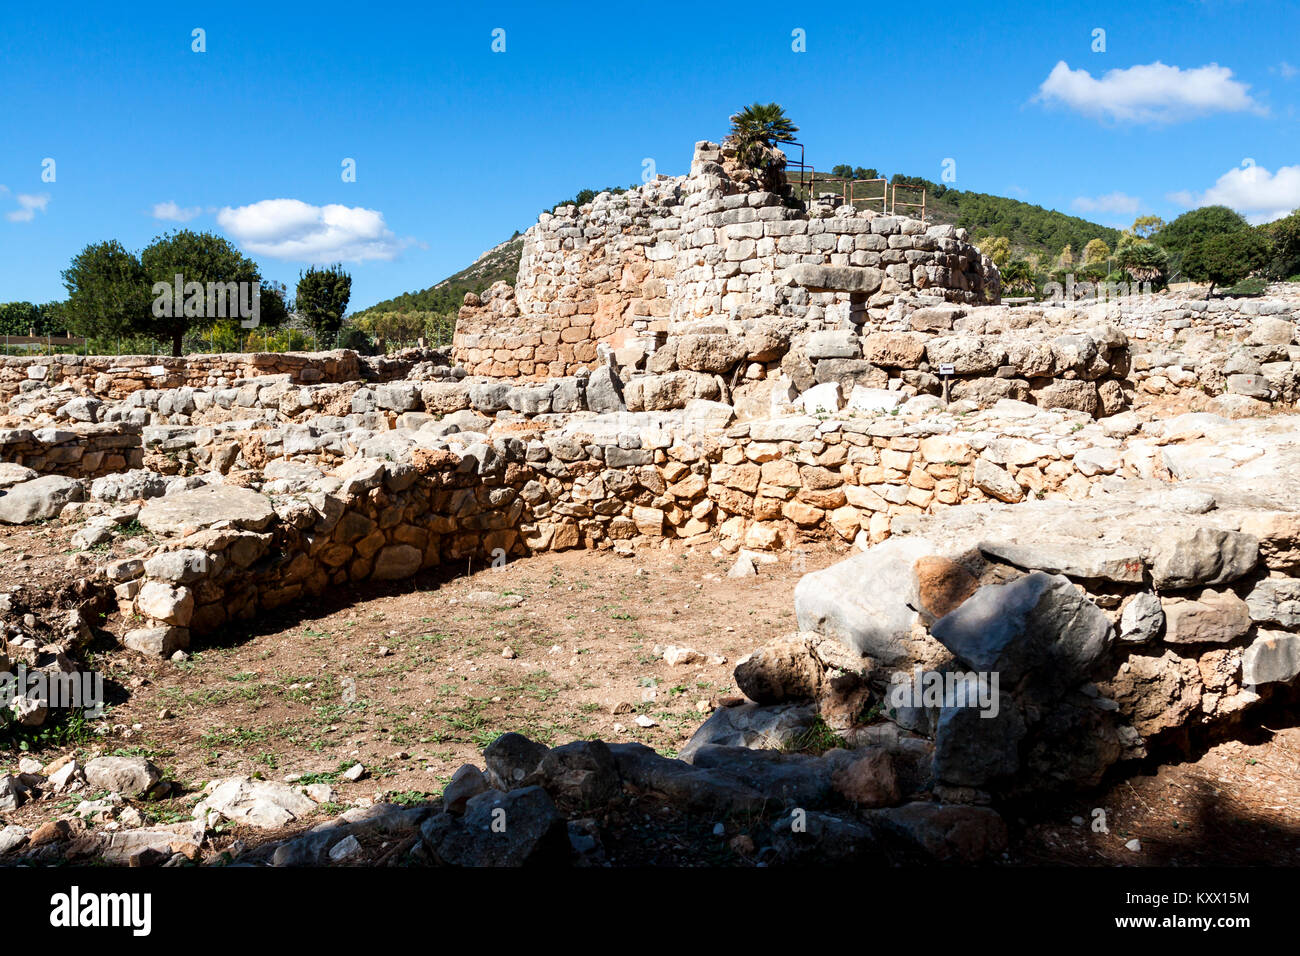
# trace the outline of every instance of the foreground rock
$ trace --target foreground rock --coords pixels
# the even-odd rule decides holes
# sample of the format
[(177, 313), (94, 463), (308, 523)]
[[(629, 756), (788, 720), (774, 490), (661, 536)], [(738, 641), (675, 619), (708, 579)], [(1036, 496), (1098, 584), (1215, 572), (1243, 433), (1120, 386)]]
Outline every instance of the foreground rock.
[(72, 478), (54, 475), (48, 475), (9, 485), (0, 492), (0, 523), (22, 525), (58, 517), (66, 505), (71, 502), (83, 500), (85, 491), (81, 482)]

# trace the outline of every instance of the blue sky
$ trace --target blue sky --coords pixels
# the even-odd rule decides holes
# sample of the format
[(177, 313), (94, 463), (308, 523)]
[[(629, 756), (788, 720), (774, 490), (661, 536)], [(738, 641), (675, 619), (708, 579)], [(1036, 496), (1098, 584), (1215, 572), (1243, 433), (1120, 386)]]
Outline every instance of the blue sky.
[[(822, 169), (843, 162), (939, 180), (945, 159), (955, 160), (956, 188), (1013, 196), (1117, 226), (1147, 212), (1170, 218), (1194, 205), (1223, 200), (1259, 222), (1300, 204), (1300, 7), (1280, 0), (1134, 3), (948, 3), (918, 7), (749, 3), (725, 9), (694, 4), (244, 4), (5, 4), (0, 28), (0, 301), (62, 298), (61, 270), (85, 244), (114, 237), (133, 250), (178, 226), (222, 232), (259, 262), (266, 277), (293, 284), (308, 262), (343, 259), (354, 276), (352, 308), (431, 285), (581, 188), (638, 182), (647, 157), (666, 175), (686, 172), (695, 140), (722, 138), (730, 112), (751, 101), (779, 101), (799, 126), (809, 160)], [(356, 182), (341, 179), (345, 158), (356, 160)], [(495, 29), (505, 30), (505, 52), (492, 52)], [(192, 51), (194, 29), (203, 29), (206, 52)], [(806, 51), (795, 52), (794, 30), (804, 30)], [(54, 159), (54, 181), (43, 181), (44, 160)], [(1094, 52), (1096, 30), (1104, 30), (1105, 52)]]

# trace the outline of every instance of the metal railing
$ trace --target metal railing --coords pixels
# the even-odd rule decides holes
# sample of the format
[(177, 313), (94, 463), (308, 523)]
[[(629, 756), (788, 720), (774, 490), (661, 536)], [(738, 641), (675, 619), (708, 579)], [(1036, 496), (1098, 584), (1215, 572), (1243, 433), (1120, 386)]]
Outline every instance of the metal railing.
[[(882, 178), (863, 180), (853, 180), (848, 184), (847, 204), (857, 207), (859, 202), (866, 203), (880, 202), (882, 214), (887, 213), (888, 207), (889, 184), (887, 179)], [(882, 184), (882, 193), (880, 197), (865, 196), (860, 199), (856, 196), (858, 186), (866, 187), (875, 184)]]
[(897, 209), (899, 205), (912, 208), (917, 208), (921, 210), (920, 218), (923, 223), (926, 217), (926, 207), (927, 191), (924, 186), (916, 186), (909, 184), (901, 184), (904, 189), (920, 190), (920, 203), (904, 202), (900, 203), (897, 199), (897, 194), (900, 184), (892, 183), (888, 186), (890, 193), (890, 206), (891, 214), (897, 214)]
[(55, 347), (72, 347), (74, 352), (79, 349), (84, 352), (87, 347), (87, 338), (65, 335), (12, 335), (7, 333), (0, 337), (0, 347), (4, 354), (10, 354), (10, 350), (30, 352), (30, 346), (36, 346), (44, 350), (42, 354), (55, 354)]
[[(805, 163), (801, 158), (800, 162), (787, 160), (787, 169), (798, 170), (798, 179), (787, 174), (787, 181), (799, 199), (807, 203), (824, 194), (837, 195), (844, 204), (855, 206), (879, 203), (881, 213), (887, 215), (899, 215), (899, 209), (920, 209), (920, 220), (925, 222), (927, 214), (927, 187), (901, 183), (890, 183), (885, 177), (861, 180), (822, 175), (820, 179), (813, 165)], [(920, 202), (899, 201), (896, 194), (900, 189), (919, 191)], [(883, 192), (880, 196), (866, 195), (875, 186), (880, 186)], [(786, 145), (802, 145), (796, 143)]]

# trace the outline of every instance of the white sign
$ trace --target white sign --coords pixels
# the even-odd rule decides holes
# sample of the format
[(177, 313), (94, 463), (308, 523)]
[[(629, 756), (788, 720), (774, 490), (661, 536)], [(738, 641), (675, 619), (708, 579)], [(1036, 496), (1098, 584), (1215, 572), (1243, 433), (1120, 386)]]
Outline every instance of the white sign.
[(954, 364), (941, 364), (939, 367), (939, 374), (942, 376), (950, 376), (956, 373)]

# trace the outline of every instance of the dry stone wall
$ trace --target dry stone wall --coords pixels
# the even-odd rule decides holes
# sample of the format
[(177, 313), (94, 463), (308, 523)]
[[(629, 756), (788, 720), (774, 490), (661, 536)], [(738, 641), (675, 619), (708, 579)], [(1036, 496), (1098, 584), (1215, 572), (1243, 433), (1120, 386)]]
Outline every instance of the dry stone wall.
[(82, 424), (71, 427), (19, 428), (0, 428), (0, 463), (10, 463), (28, 468), (37, 473), (93, 478), (143, 466), (142, 431), (141, 426), (128, 423), (107, 424)]
[(366, 358), (349, 349), (312, 353), (262, 353), (194, 354), (182, 357), (135, 355), (109, 356), (85, 356), (70, 354), (47, 356), (0, 356), (0, 406), (29, 391), (66, 385), (79, 394), (105, 399), (121, 399), (139, 390), (226, 387), (235, 382), (268, 376), (284, 376), (295, 384), (335, 383), (362, 380), (384, 381), (408, 377), (418, 365), (449, 365), (446, 353), (427, 349), (407, 351), (384, 357)]

